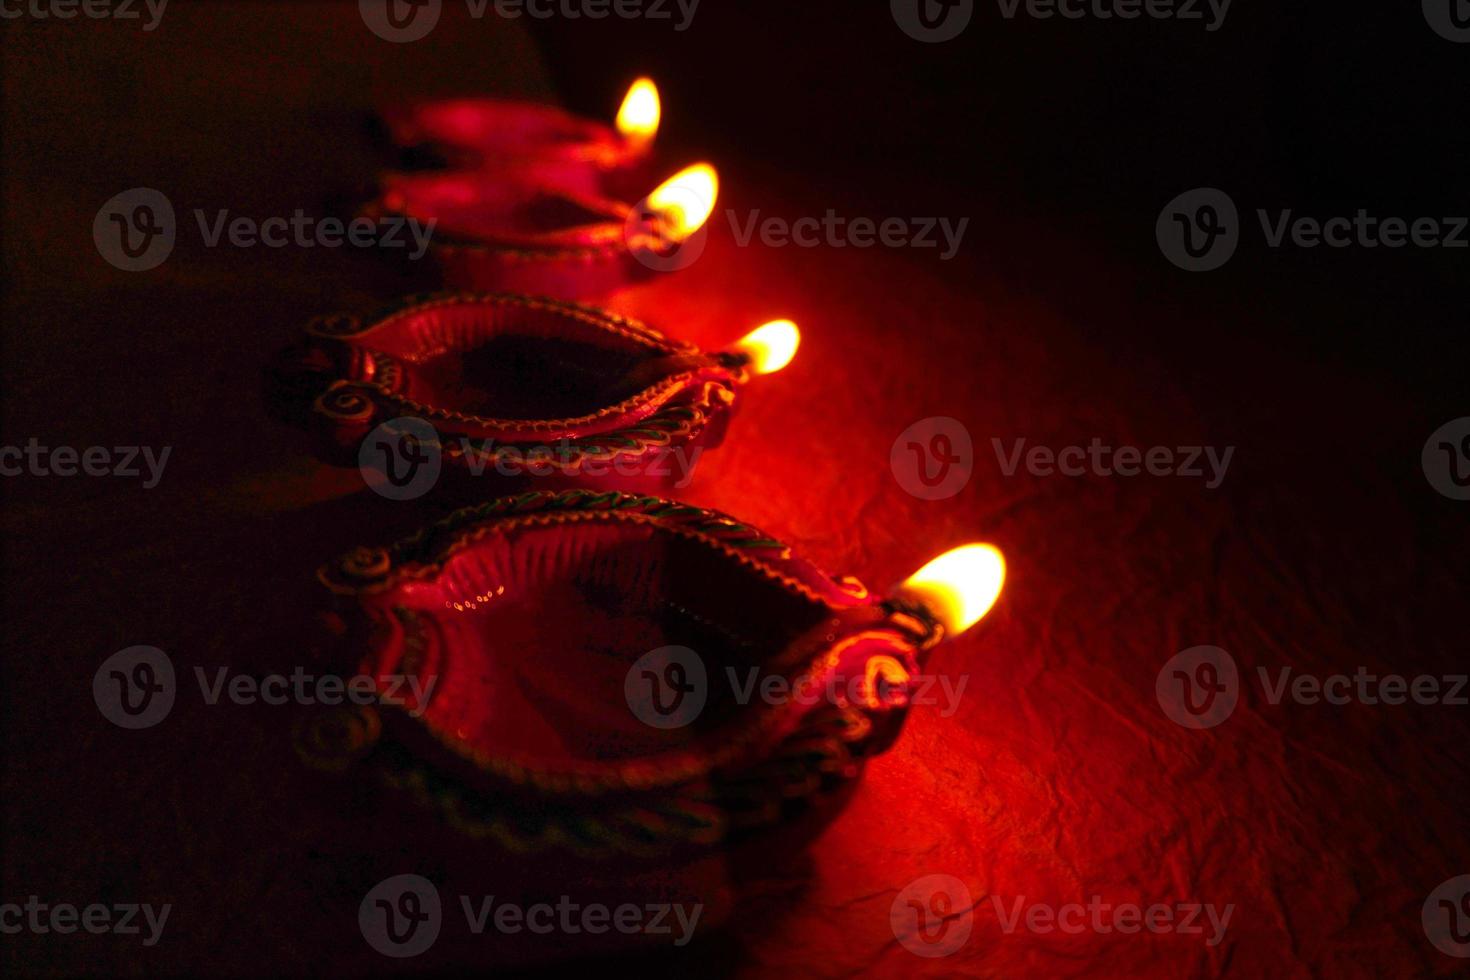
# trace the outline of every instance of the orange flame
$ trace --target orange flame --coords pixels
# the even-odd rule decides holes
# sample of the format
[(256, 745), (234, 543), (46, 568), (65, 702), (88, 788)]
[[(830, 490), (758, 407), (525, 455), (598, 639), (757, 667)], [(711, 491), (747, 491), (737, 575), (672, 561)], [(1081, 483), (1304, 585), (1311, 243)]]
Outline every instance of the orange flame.
[(932, 560), (904, 581), (897, 592), (922, 604), (943, 624), (948, 634), (956, 636), (984, 617), (999, 597), (1006, 575), (1005, 560), (1000, 551), (991, 545), (975, 543), (953, 549)]
[(661, 221), (660, 229), (664, 237), (676, 242), (683, 240), (698, 230), (713, 212), (718, 192), (718, 175), (709, 163), (699, 163), (684, 169), (658, 186), (646, 199), (647, 207), (660, 215)]
[(650, 143), (657, 133), (661, 116), (661, 104), (657, 88), (651, 79), (643, 77), (636, 80), (629, 89), (616, 116), (616, 128), (630, 143), (641, 145)]
[(756, 374), (768, 374), (783, 369), (795, 356), (800, 342), (800, 331), (792, 321), (783, 319), (769, 322), (755, 329), (735, 344), (735, 348), (749, 356), (751, 370)]

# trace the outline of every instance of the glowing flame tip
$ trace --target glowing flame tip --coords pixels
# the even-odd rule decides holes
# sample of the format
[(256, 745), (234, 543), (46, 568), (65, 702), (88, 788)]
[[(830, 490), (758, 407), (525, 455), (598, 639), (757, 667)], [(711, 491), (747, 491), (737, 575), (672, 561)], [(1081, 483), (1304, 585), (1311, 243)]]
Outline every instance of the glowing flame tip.
[(736, 348), (749, 356), (751, 370), (757, 374), (768, 374), (783, 369), (794, 357), (800, 344), (800, 332), (795, 323), (790, 320), (783, 319), (771, 321), (755, 329), (736, 343)]
[(657, 88), (651, 79), (644, 77), (638, 79), (632, 84), (624, 98), (616, 117), (616, 128), (629, 142), (642, 143), (650, 142), (657, 133), (661, 115), (661, 103)]
[(912, 575), (898, 588), (898, 593), (924, 604), (945, 627), (948, 634), (956, 636), (984, 617), (999, 597), (1006, 575), (1005, 560), (1000, 551), (989, 544), (972, 543), (951, 550), (933, 559)]
[(681, 241), (699, 229), (713, 212), (718, 192), (718, 175), (709, 163), (697, 163), (682, 170), (658, 186), (645, 200), (649, 209), (663, 216), (666, 236), (675, 241)]

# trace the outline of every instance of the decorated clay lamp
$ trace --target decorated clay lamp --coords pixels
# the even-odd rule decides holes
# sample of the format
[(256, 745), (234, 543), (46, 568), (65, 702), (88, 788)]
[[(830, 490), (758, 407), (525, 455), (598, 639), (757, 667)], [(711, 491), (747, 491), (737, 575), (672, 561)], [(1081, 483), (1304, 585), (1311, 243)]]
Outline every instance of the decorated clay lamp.
[(407, 151), (425, 152), (458, 170), (518, 171), (535, 175), (542, 183), (584, 196), (594, 196), (646, 169), (661, 118), (659, 91), (649, 78), (639, 78), (626, 92), (613, 126), (579, 117), (551, 105), (485, 98), (460, 98), (389, 108), (382, 115), (392, 142)]
[(781, 369), (796, 352), (800, 333), (791, 321), (772, 321), (723, 350), (712, 354), (667, 337), (636, 320), (582, 306), (507, 294), (446, 294), (412, 299), (368, 321), (344, 314), (312, 320), (303, 341), (283, 354), (271, 374), (272, 399), (285, 417), (312, 430), (322, 457), (337, 464), (363, 466), (365, 475), (389, 476), (398, 437), (410, 437), (419, 444), (414, 454), (431, 453), (441, 478), (480, 499), (517, 489), (581, 487), (657, 490), (687, 483), (702, 452), (719, 445), (744, 386), (756, 376)]
[[(338, 669), (377, 678), (382, 704), (331, 709), (311, 718), (298, 733), (298, 751), (313, 765), (410, 789), (405, 805), (469, 836), (552, 861), (568, 854), (601, 861), (723, 848), (755, 829), (767, 834), (810, 808), (825, 809), (897, 735), (935, 645), (967, 630), (991, 609), (1005, 581), (1005, 562), (993, 546), (967, 544), (929, 563), (887, 595), (874, 594), (852, 577), (830, 577), (764, 532), (719, 512), (655, 497), (573, 490), (503, 498), (465, 509), (388, 548), (363, 547), (320, 569), (319, 578), (333, 599), (328, 657)], [(791, 696), (742, 697), (740, 685), (753, 677), (756, 690), (786, 691)]]
[(680, 249), (700, 247), (691, 238), (701, 234), (718, 198), (718, 175), (708, 163), (692, 165), (668, 178), (636, 205), (555, 188), (530, 175), (484, 171), (442, 171), (392, 175), (383, 179), (379, 197), (364, 210), (370, 216), (402, 216), (432, 227), (429, 251), (444, 285), (462, 289), (514, 291), (574, 300), (594, 296), (680, 265)]

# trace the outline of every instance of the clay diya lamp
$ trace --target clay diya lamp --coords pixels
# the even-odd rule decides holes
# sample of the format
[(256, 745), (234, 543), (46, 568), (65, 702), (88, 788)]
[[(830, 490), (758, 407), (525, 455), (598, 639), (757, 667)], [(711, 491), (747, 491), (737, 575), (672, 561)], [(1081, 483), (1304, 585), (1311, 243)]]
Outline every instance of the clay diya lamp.
[[(773, 321), (753, 331), (724, 351), (710, 353), (667, 337), (637, 320), (582, 306), (507, 294), (447, 294), (416, 298), (366, 321), (347, 314), (316, 318), (307, 326), (305, 339), (279, 357), (270, 375), (271, 398), (285, 419), (305, 426), (315, 435), (319, 456), (338, 465), (359, 465), (371, 485), (388, 496), (415, 497), (442, 483), (443, 492), (465, 492), (477, 499), (527, 488), (589, 487), (650, 491), (687, 484), (703, 451), (719, 446), (744, 386), (755, 377), (781, 369), (795, 355), (800, 333), (791, 321)], [(425, 478), (415, 463), (430, 463)]]
[(787, 828), (829, 820), (853, 789), (866, 761), (892, 743), (917, 692), (931, 652), (984, 617), (1002, 590), (1006, 564), (990, 545), (964, 545), (935, 559), (885, 595), (871, 592), (855, 578), (829, 576), (769, 535), (722, 513), (652, 496), (565, 490), (503, 498), (462, 510), (387, 548), (363, 547), (321, 568), (317, 576), (332, 598), (326, 656), (334, 669), (372, 679), (379, 701), (318, 709), (297, 727), (297, 751), (313, 768), (345, 774), (353, 787), (389, 785), (396, 814), (449, 833), (416, 832), (414, 841), (439, 841), (461, 866), (477, 862), (474, 841), (495, 845), (488, 861), (502, 883), (516, 873), (504, 850), (529, 858), (528, 883), (578, 880), (590, 862), (614, 891), (638, 868), (653, 867), (669, 886), (704, 895), (691, 876), (712, 853), (726, 867), (741, 847), (756, 847), (762, 861), (811, 837), (784, 837)]
[(393, 107), (381, 113), (390, 141), (411, 155), (442, 161), (451, 169), (517, 172), (534, 176), (545, 185), (588, 197), (623, 189), (631, 178), (647, 178), (646, 170), (660, 122), (661, 106), (657, 88), (649, 78), (640, 78), (628, 89), (612, 126), (577, 116), (550, 105), (486, 98), (457, 98)]
[(382, 180), (379, 196), (362, 211), (366, 217), (411, 219), (431, 229), (428, 253), (444, 286), (461, 289), (514, 291), (565, 299), (585, 299), (690, 263), (703, 249), (706, 222), (713, 210), (718, 192), (718, 175), (709, 164), (695, 164), (668, 178), (636, 205), (555, 188), (532, 176), (508, 172), (452, 171), (389, 175)]

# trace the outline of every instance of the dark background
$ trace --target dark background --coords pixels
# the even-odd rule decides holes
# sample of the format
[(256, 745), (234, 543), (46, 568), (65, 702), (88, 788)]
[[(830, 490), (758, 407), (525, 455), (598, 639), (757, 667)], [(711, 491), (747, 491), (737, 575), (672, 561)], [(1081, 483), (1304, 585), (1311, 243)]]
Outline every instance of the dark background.
[[(312, 313), (370, 308), (403, 288), (372, 256), (298, 249), (204, 250), (190, 233), (160, 269), (130, 276), (103, 263), (90, 238), (96, 208), (130, 186), (159, 187), (176, 204), (262, 217), (340, 205), (388, 163), (363, 123), (384, 99), (481, 91), (548, 99), (605, 119), (631, 76), (652, 74), (664, 94), (663, 160), (717, 162), (726, 206), (778, 215), (969, 216), (962, 252), (949, 263), (926, 251), (737, 248), (718, 212), (708, 253), (692, 268), (604, 300), (698, 344), (717, 345), (778, 314), (804, 325), (801, 358), (749, 397), (738, 426), (688, 495), (768, 529), (823, 566), (884, 587), (950, 543), (988, 537), (1008, 552), (1012, 579), (990, 623), (937, 654), (935, 669), (971, 678), (954, 718), (916, 712), (898, 746), (872, 765), (849, 809), (804, 857), (775, 856), (729, 881), (738, 911), (714, 936), (634, 968), (775, 974), (1422, 975), (1457, 971), (1422, 935), (1419, 905), (1440, 881), (1470, 871), (1465, 835), (1465, 708), (1268, 705), (1256, 687), (1220, 729), (1186, 732), (1158, 711), (1153, 679), (1170, 655), (1198, 643), (1229, 648), (1244, 671), (1463, 673), (1467, 508), (1430, 488), (1418, 459), (1429, 432), (1466, 411), (1465, 251), (1265, 248), (1254, 208), (1405, 217), (1464, 215), (1470, 47), (1436, 37), (1414, 4), (1235, 3), (1218, 33), (1198, 22), (1009, 20), (984, 3), (961, 38), (925, 46), (898, 31), (884, 3), (703, 1), (687, 33), (663, 23), (470, 22), (447, 12), (428, 40), (391, 46), (368, 33), (352, 4), (171, 3), (157, 32), (108, 21), (4, 23), (3, 444), (174, 446), (159, 488), (119, 479), (4, 479), (3, 900), (174, 902), (158, 947), (115, 936), (3, 936), (7, 974), (322, 974), (487, 966), (443, 958), (392, 964), (368, 950), (355, 930), (356, 898), (387, 871), (332, 847), (350, 820), (317, 803), (270, 708), (206, 708), (185, 697), (158, 729), (124, 733), (101, 718), (90, 698), (92, 672), (113, 650), (148, 642), (192, 666), (303, 663), (295, 617), (318, 603), (309, 572), (350, 545), (387, 541), (425, 516), (365, 494), (355, 472), (319, 467), (298, 438), (266, 419), (259, 370)], [(1096, 437), (1139, 445), (1236, 445), (1235, 462), (1218, 492), (1187, 480), (1005, 477), (993, 463), (991, 437), (1060, 446)], [(1198, 937), (1005, 935), (985, 898), (1081, 901), (1098, 892), (1113, 900), (1236, 903), (1227, 942), (1209, 950)], [(1165, 201), (1198, 185), (1226, 189), (1251, 227), (1222, 270), (1191, 276), (1160, 256), (1153, 225)], [(956, 957), (922, 962), (892, 941), (887, 910), (899, 888), (931, 872), (961, 877), (977, 900), (973, 938)], [(929, 503), (905, 494), (887, 467), (890, 444), (909, 423), (939, 414), (963, 420), (976, 442), (975, 477), (956, 499)], [(391, 870), (414, 870), (408, 843)]]

